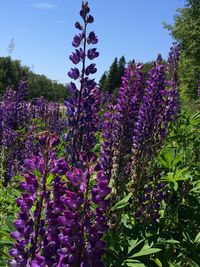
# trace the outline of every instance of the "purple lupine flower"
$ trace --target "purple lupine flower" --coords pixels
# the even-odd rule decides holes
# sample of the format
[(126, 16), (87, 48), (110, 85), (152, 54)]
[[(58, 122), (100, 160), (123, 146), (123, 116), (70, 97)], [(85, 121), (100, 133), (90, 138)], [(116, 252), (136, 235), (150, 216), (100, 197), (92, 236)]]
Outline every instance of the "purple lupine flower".
[(112, 165), (113, 163), (113, 150), (114, 140), (113, 135), (114, 129), (114, 118), (115, 106), (113, 105), (109, 105), (108, 107), (108, 111), (104, 114), (104, 118), (102, 126), (102, 135), (103, 141), (101, 149), (101, 164), (102, 168), (105, 172), (109, 180), (111, 176)]
[(93, 63), (91, 64), (86, 68), (85, 73), (87, 76), (91, 74), (92, 74), (96, 73), (97, 69), (95, 68), (95, 64)]
[[(38, 254), (42, 246), (41, 241), (45, 235), (45, 231), (43, 231), (44, 223), (44, 219), (42, 213), (45, 206), (45, 202), (49, 201), (50, 194), (47, 187), (47, 175), (49, 174), (51, 163), (54, 159), (54, 153), (51, 148), (58, 142), (55, 142), (55, 137), (47, 138), (45, 142), (47, 151), (44, 158), (40, 152), (38, 156), (34, 156), (30, 159), (25, 160), (23, 174), (25, 181), (20, 183), (20, 187), (23, 192), (20, 198), (17, 199), (17, 203), (20, 209), (18, 215), (18, 219), (13, 223), (17, 231), (13, 232), (10, 236), (16, 240), (14, 245), (10, 252), (10, 255), (15, 258), (15, 262), (17, 263), (17, 266), (29, 266), (29, 264), (35, 262), (31, 266), (36, 266), (36, 262), (40, 266), (45, 266), (45, 258)], [(10, 265), (12, 266), (12, 261)]]
[(177, 85), (178, 81), (179, 83), (178, 76), (178, 63), (180, 55), (180, 45), (176, 44), (178, 43), (173, 43), (173, 45), (170, 49), (169, 56), (168, 55), (168, 60), (167, 69), (169, 77), (169, 80), (173, 80), (173, 82)]
[[(152, 146), (147, 143), (153, 144), (154, 136), (157, 132), (156, 127), (159, 129), (160, 123), (162, 123), (162, 117), (164, 109), (165, 109), (163, 96), (165, 91), (165, 85), (164, 68), (159, 59), (155, 65), (149, 73), (149, 77), (147, 81), (147, 86), (144, 90), (144, 94), (137, 118), (134, 131), (133, 144), (134, 148), (140, 153), (145, 153), (143, 147), (151, 149)], [(150, 158), (153, 152), (152, 152), (148, 150)], [(158, 142), (160, 139), (155, 140)]]
[(89, 49), (87, 55), (90, 60), (92, 60), (97, 57), (99, 56), (99, 52), (95, 51), (98, 49), (94, 48), (91, 48), (93, 49)]
[(73, 79), (75, 80), (79, 78), (80, 74), (78, 69), (77, 68), (73, 68), (68, 72), (68, 76)]
[(63, 129), (64, 125), (64, 123), (62, 119), (61, 120), (60, 105), (57, 103), (49, 103), (48, 106), (47, 122), (48, 128), (50, 132), (51, 133), (60, 134)]
[[(57, 142), (54, 137), (42, 137), (41, 142), (45, 144), (46, 151), (44, 155), (40, 154), (25, 161), (24, 172), (23, 176), (26, 180), (19, 185), (23, 192), (16, 202), (20, 208), (17, 219), (14, 224), (16, 231), (11, 234), (16, 243), (10, 251), (10, 255), (14, 258), (18, 266), (28, 266), (33, 263), (37, 266), (62, 266), (65, 264), (69, 266), (81, 266), (81, 264), (88, 265), (103, 266), (102, 257), (105, 251), (105, 243), (102, 239), (104, 232), (108, 229), (106, 213), (109, 203), (107, 198), (111, 191), (108, 185), (108, 181), (107, 176), (96, 161), (96, 157), (92, 154), (88, 157), (86, 154), (82, 156), (84, 170), (74, 167), (70, 168), (64, 159), (57, 160), (55, 154), (52, 149)], [(95, 184), (90, 194), (89, 190), (91, 178)], [(53, 180), (48, 180), (49, 175), (53, 176)], [(93, 215), (94, 221), (90, 220)]]
[(71, 53), (73, 54), (69, 56), (71, 57), (69, 57), (71, 61), (75, 64), (78, 64), (79, 63), (81, 58), (81, 54), (79, 50), (77, 49), (76, 48), (75, 53)]
[(82, 34), (78, 34), (80, 35), (75, 35), (74, 39), (73, 40), (72, 45), (77, 48), (77, 46), (78, 48), (81, 43), (83, 36)]
[(136, 210), (138, 204), (140, 200), (137, 199), (137, 195), (143, 186), (145, 182), (147, 167), (149, 163), (158, 153), (161, 148), (169, 126), (169, 123), (172, 119), (172, 114), (176, 116), (177, 109), (172, 103), (177, 104), (177, 87), (172, 86), (172, 87), (168, 89), (169, 83), (165, 78), (164, 66), (163, 66), (161, 57), (159, 56), (153, 67), (149, 72), (147, 81), (140, 107), (138, 112), (134, 130), (132, 152), (132, 163), (131, 176), (133, 183), (133, 187), (134, 197), (133, 204)]
[(130, 174), (131, 151), (133, 135), (134, 135), (134, 128), (136, 121), (136, 116), (137, 116), (143, 94), (144, 80), (144, 76), (142, 70), (143, 68), (141, 64), (130, 64), (125, 70), (124, 76), (122, 78), (122, 83), (118, 93), (116, 107), (116, 111), (114, 117), (114, 129), (113, 134), (114, 138), (113, 143), (113, 147), (114, 151), (113, 160), (112, 176), (115, 181), (120, 195), (123, 191), (123, 185), (125, 185), (129, 178)]
[(86, 1), (82, 1), (82, 9), (80, 11), (80, 15), (84, 21), (86, 19), (86, 15), (90, 12), (90, 7), (89, 9), (88, 2)]
[(87, 39), (87, 43), (90, 44), (97, 44), (98, 40), (97, 37), (93, 31), (91, 32), (90, 32)]
[(81, 31), (82, 29), (83, 31), (83, 26), (78, 22), (76, 22), (75, 25), (75, 27)]
[(156, 175), (154, 178), (150, 177), (148, 184), (144, 185), (141, 196), (139, 199), (139, 205), (138, 209), (136, 213), (136, 219), (141, 221), (144, 225), (150, 226), (151, 224), (154, 228), (155, 227), (159, 221), (160, 215), (161, 202), (166, 199), (167, 195), (166, 189), (164, 184), (162, 182), (158, 182), (159, 177)]
[(178, 63), (180, 55), (180, 47), (177, 43), (173, 43), (173, 45), (170, 49), (170, 52), (168, 58), (167, 71), (169, 78), (168, 76), (168, 81), (167, 81), (169, 89), (166, 94), (166, 96), (168, 100), (167, 106), (168, 108), (166, 112), (166, 117), (171, 121), (175, 120), (180, 109), (179, 91), (179, 87), (178, 68)]
[(94, 21), (94, 17), (91, 15), (90, 14), (87, 18), (87, 23), (93, 23)]

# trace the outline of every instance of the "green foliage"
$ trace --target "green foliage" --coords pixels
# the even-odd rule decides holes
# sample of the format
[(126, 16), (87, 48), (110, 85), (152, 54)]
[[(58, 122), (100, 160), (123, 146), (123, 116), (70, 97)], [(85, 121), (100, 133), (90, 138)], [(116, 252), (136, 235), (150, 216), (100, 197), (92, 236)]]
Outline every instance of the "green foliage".
[[(171, 130), (162, 150), (155, 161), (150, 164), (149, 171), (151, 174), (152, 168), (160, 171), (160, 177), (157, 182), (161, 182), (165, 184), (164, 188), (166, 193), (166, 197), (160, 204), (160, 218), (157, 224), (143, 223), (134, 217), (131, 206), (132, 193), (128, 193), (110, 209), (110, 229), (105, 238), (108, 244), (108, 248), (105, 259), (106, 265), (110, 267), (118, 266), (135, 267), (139, 266), (164, 267), (185, 267), (189, 266), (193, 267), (200, 266), (200, 166), (199, 156), (200, 140), (200, 113), (191, 115), (184, 111), (180, 116), (176, 123), (172, 125)], [(130, 190), (127, 184), (127, 193)]]
[(108, 91), (106, 80), (107, 82), (107, 79), (108, 73), (106, 72), (104, 72), (99, 81), (99, 87), (100, 87), (102, 91)]
[(118, 77), (118, 61), (116, 57), (114, 60), (114, 61), (110, 67), (110, 69), (108, 73), (108, 76), (106, 82), (106, 87), (108, 88), (108, 92), (111, 93), (112, 93), (117, 89), (119, 84)]
[(112, 207), (110, 211), (114, 211), (116, 210), (125, 208), (128, 204), (129, 206), (129, 201), (132, 195), (130, 192), (129, 194), (119, 201)]
[(13, 222), (16, 218), (16, 216), (18, 209), (16, 205), (16, 199), (20, 194), (18, 188), (18, 177), (16, 177), (13, 182), (13, 184), (5, 188), (0, 183), (0, 266), (2, 267), (7, 266), (6, 263), (8, 259), (9, 258), (8, 253), (13, 243), (13, 241), (11, 237), (10, 238), (10, 233), (15, 230), (14, 229)]
[(199, 0), (186, 0), (187, 5), (183, 8), (179, 9), (177, 15), (176, 13), (174, 25), (165, 25), (170, 31), (172, 36), (180, 43), (181, 47), (181, 54), (179, 66), (179, 73), (181, 84), (181, 91), (183, 99), (186, 98), (186, 100), (194, 100), (198, 99), (198, 95), (197, 90), (200, 79), (200, 18), (200, 4)]

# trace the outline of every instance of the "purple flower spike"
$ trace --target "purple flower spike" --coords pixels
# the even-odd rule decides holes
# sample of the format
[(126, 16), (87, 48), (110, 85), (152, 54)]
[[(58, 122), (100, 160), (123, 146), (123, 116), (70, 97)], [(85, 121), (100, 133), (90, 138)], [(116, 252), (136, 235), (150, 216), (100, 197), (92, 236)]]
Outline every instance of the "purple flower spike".
[(82, 46), (70, 55), (70, 59), (75, 65), (81, 62), (82, 64), (79, 71), (75, 68), (70, 70), (68, 74), (70, 78), (75, 79), (80, 78), (80, 87), (73, 91), (70, 97), (65, 101), (67, 118), (68, 131), (63, 137), (67, 144), (66, 150), (68, 155), (68, 160), (74, 163), (78, 166), (80, 166), (80, 152), (87, 152), (94, 147), (96, 140), (95, 132), (98, 128), (98, 115), (100, 102), (99, 93), (95, 88), (97, 84), (95, 83), (94, 79), (90, 79), (88, 75), (96, 73), (97, 70), (95, 64), (91, 64), (86, 67), (86, 57), (91, 60), (95, 59), (99, 54), (95, 48), (87, 50), (87, 44), (96, 44), (98, 40), (94, 32), (90, 32), (87, 36), (87, 28), (94, 20), (93, 16), (89, 14), (90, 10), (87, 1), (82, 1), (82, 8), (80, 14), (83, 20), (83, 23), (76, 22), (75, 27), (82, 32), (75, 36), (73, 40), (73, 46), (77, 47)]

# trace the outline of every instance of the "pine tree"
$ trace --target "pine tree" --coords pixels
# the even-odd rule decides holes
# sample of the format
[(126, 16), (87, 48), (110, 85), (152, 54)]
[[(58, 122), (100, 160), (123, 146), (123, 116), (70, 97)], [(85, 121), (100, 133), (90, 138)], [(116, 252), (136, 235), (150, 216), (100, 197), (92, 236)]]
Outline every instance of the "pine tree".
[(125, 58), (123, 55), (119, 60), (118, 67), (118, 87), (120, 87), (121, 83), (121, 78), (124, 74), (125, 66), (126, 63)]
[(110, 68), (106, 82), (106, 88), (108, 88), (108, 92), (111, 93), (115, 92), (114, 91), (118, 86), (118, 62), (117, 58), (115, 58), (111, 66), (110, 67)]
[(106, 90), (107, 92), (107, 88), (108, 89), (106, 84), (107, 80), (108, 73), (106, 72), (104, 72), (99, 81), (99, 84), (100, 90), (105, 92)]

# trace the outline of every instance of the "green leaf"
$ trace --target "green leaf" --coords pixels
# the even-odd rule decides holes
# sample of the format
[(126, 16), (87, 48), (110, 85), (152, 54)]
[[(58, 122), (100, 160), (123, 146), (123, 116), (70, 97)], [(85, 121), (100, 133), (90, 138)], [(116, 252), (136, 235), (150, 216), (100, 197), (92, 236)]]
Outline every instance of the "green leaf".
[(40, 178), (42, 176), (40, 171), (37, 169), (34, 170), (34, 175), (38, 178)]
[(175, 181), (173, 181), (173, 187), (174, 191), (177, 191), (178, 189), (178, 183)]
[(46, 184), (47, 186), (50, 185), (54, 178), (54, 175), (51, 173), (49, 173), (46, 180)]
[(169, 150), (164, 154), (165, 160), (169, 169), (171, 169), (172, 165), (171, 165), (174, 158), (174, 150), (172, 149), (170, 150)]
[(163, 244), (164, 243), (171, 244), (180, 244), (180, 242), (174, 239), (170, 239), (168, 240), (164, 240)]
[(173, 161), (171, 166), (172, 166), (173, 169), (182, 159), (183, 158), (183, 154), (178, 154), (180, 155), (176, 155), (175, 159)]
[(121, 209), (128, 205), (130, 203), (128, 202), (132, 195), (132, 193), (129, 193), (127, 196), (115, 204), (110, 210), (111, 211), (118, 210), (116, 209)]
[(146, 267), (146, 265), (139, 261), (130, 259), (125, 260), (123, 263), (126, 265), (124, 266), (133, 267)]
[(129, 256), (134, 249), (135, 248), (143, 242), (144, 242), (144, 239), (143, 239), (138, 242), (138, 239), (134, 240), (130, 240), (129, 243), (129, 244), (128, 252)]
[(196, 237), (194, 241), (194, 243), (200, 243), (200, 232), (199, 232)]
[(157, 257), (154, 261), (158, 267), (162, 267), (163, 266), (161, 262)]
[(166, 168), (168, 168), (168, 165), (166, 161), (165, 162), (165, 158), (164, 160), (162, 156), (159, 156), (158, 159), (162, 166)]
[(15, 230), (15, 228), (13, 224), (13, 222), (11, 218), (7, 217), (6, 220), (7, 225), (9, 229), (11, 232)]
[(13, 245), (13, 242), (7, 240), (3, 241), (5, 240), (0, 240), (0, 245)]
[(130, 257), (132, 258), (144, 256), (157, 253), (162, 250), (158, 248), (148, 248), (146, 249), (141, 249), (141, 251), (140, 251), (137, 253), (136, 253)]
[(179, 267), (181, 266), (177, 264), (172, 262), (169, 262), (169, 267)]

